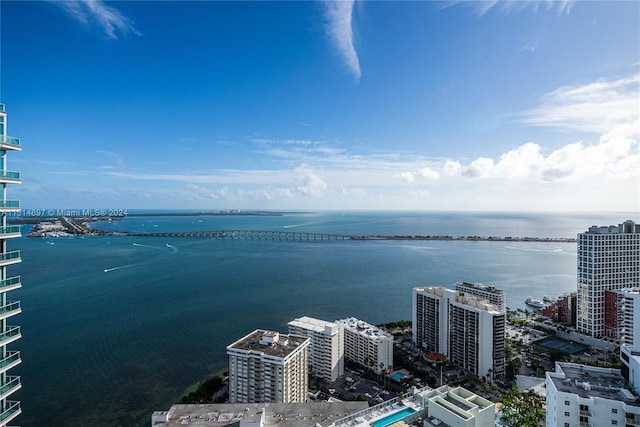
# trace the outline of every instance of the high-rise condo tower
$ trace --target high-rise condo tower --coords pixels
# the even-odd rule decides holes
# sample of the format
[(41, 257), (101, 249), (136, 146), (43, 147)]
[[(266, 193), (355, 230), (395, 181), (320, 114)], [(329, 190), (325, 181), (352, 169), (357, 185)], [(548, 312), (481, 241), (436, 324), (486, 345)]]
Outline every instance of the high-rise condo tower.
[(579, 332), (599, 338), (605, 335), (605, 292), (627, 288), (638, 287), (640, 283), (640, 225), (630, 220), (616, 226), (592, 226), (586, 232), (578, 234), (577, 251), (577, 328)]
[(11, 400), (11, 396), (21, 388), (20, 376), (9, 376), (9, 371), (21, 362), (20, 352), (9, 350), (9, 346), (21, 337), (20, 326), (10, 326), (11, 318), (21, 312), (19, 301), (10, 301), (7, 296), (9, 292), (21, 287), (21, 281), (19, 276), (10, 276), (7, 266), (21, 262), (20, 251), (8, 249), (8, 240), (21, 236), (20, 226), (6, 224), (8, 213), (20, 211), (19, 202), (7, 199), (7, 189), (9, 184), (20, 183), (19, 173), (8, 171), (7, 164), (7, 153), (21, 150), (20, 139), (7, 136), (7, 117), (4, 104), (0, 104), (0, 184), (2, 192), (2, 198), (0, 202), (0, 214), (1, 218), (0, 231), (0, 427), (4, 427), (12, 421), (21, 413), (20, 402)]

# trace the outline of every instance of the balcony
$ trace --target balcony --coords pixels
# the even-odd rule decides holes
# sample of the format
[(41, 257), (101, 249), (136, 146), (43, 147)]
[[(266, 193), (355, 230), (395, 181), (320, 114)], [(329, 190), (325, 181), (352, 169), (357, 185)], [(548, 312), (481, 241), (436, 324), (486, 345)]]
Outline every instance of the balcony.
[(21, 331), (19, 326), (8, 326), (4, 333), (0, 333), (0, 346), (6, 346), (11, 343), (21, 338)]
[(17, 237), (21, 237), (21, 226), (17, 225), (12, 225), (14, 226), (0, 226), (0, 239), (13, 238)]
[(0, 280), (0, 292), (7, 292), (21, 287), (21, 277), (19, 276), (15, 276), (2, 280)]
[(20, 139), (18, 138), (8, 136), (0, 135), (0, 150), (21, 150), (21, 148)]
[(20, 209), (20, 205), (19, 201), (15, 200), (0, 200), (0, 211), (19, 211)]
[(579, 422), (579, 426), (582, 427), (592, 427), (592, 424), (588, 422)]
[(0, 182), (4, 182), (21, 183), (20, 176), (21, 175), (17, 172), (6, 171), (4, 170), (0, 170)]
[(9, 302), (5, 305), (0, 307), (0, 319), (4, 319), (20, 313), (21, 313), (21, 310), (20, 301), (13, 301)]
[(16, 366), (21, 363), (20, 351), (13, 351), (11, 352), (7, 352), (7, 356), (0, 360), (0, 373), (5, 372)]
[(4, 399), (18, 390), (22, 387), (20, 379), (20, 376), (6, 376), (6, 383), (0, 387), (0, 399)]
[(580, 410), (579, 413), (582, 416), (586, 416), (591, 417), (592, 415), (591, 411), (585, 410)]
[(0, 253), (0, 266), (5, 266), (21, 262), (20, 251), (9, 251), (11, 252)]
[(4, 423), (3, 426), (10, 422), (16, 417), (21, 414), (21, 409), (19, 401), (6, 401), (5, 404), (6, 405), (4, 411), (0, 412), (0, 423)]

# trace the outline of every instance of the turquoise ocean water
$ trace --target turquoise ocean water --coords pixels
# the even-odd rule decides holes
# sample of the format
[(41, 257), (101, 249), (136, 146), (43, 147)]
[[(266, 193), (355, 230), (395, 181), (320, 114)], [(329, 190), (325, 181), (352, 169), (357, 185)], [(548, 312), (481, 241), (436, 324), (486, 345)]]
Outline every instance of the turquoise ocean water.
[[(483, 282), (505, 289), (510, 308), (524, 307), (526, 296), (556, 295), (576, 290), (576, 243), (424, 241), (346, 241), (318, 242), (97, 236), (81, 238), (12, 239), (8, 248), (22, 250), (23, 263), (9, 268), (10, 275), (21, 274), (24, 287), (11, 293), (9, 298), (21, 300), (23, 313), (10, 322), (21, 326), (23, 337), (12, 349), (21, 350), (23, 363), (14, 371), (22, 377), (23, 389), (17, 393), (24, 411), (18, 421), (22, 426), (148, 426), (152, 410), (167, 410), (189, 386), (227, 367), (225, 346), (258, 327), (286, 331), (286, 322), (305, 314), (330, 321), (354, 315), (373, 324), (411, 318), (411, 287), (437, 285), (451, 286), (457, 281)], [(276, 216), (128, 217), (118, 222), (93, 224), (95, 228), (132, 231), (173, 231), (239, 229), (318, 232), (342, 234), (573, 237), (592, 225), (617, 224), (627, 219), (639, 220), (628, 214), (568, 215), (533, 214), (327, 212)]]

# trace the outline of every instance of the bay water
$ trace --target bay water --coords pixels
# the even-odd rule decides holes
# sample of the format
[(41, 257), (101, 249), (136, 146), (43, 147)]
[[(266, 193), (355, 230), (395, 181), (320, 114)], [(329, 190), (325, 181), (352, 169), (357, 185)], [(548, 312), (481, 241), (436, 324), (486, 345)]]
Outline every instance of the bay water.
[[(330, 321), (353, 316), (374, 324), (411, 318), (411, 289), (416, 286), (453, 286), (456, 281), (482, 282), (505, 290), (509, 308), (521, 308), (529, 295), (540, 299), (576, 290), (576, 243), (545, 242), (447, 241), (391, 240), (371, 241), (296, 241), (209, 239), (169, 237), (90, 236), (62, 238), (11, 239), (8, 248), (22, 250), (23, 263), (9, 267), (10, 275), (21, 274), (23, 287), (10, 293), (10, 299), (20, 299), (23, 312), (9, 323), (21, 325), (23, 338), (11, 348), (22, 351), (23, 363), (11, 373), (21, 375), (23, 387), (17, 394), (24, 412), (17, 421), (24, 426), (147, 426), (153, 410), (165, 410), (178, 401), (186, 389), (210, 375), (227, 369), (226, 345), (258, 328), (287, 332), (287, 321), (306, 315)], [(128, 216), (119, 221), (92, 224), (95, 228), (136, 232), (227, 230), (235, 229), (313, 232), (353, 235), (446, 235), (455, 236), (574, 237), (592, 225), (608, 225), (639, 218), (627, 213), (579, 214), (535, 214), (375, 212), (324, 212), (316, 213), (287, 213), (271, 216)]]

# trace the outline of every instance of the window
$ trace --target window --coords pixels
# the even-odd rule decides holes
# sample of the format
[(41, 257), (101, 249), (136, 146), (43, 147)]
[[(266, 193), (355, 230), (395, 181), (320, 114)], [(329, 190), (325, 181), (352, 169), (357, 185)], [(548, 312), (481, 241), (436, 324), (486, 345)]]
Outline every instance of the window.
[(570, 412), (564, 412), (564, 416), (567, 417), (571, 416), (570, 415)]
[(617, 420), (612, 420), (611, 424), (613, 425), (617, 425)]
[(570, 427), (570, 424), (568, 423), (564, 423), (564, 427)]
[(617, 408), (613, 408), (611, 409), (612, 413), (617, 413), (617, 411), (618, 413)]
[(565, 400), (564, 403), (567, 407), (568, 406), (570, 405), (570, 401)]

